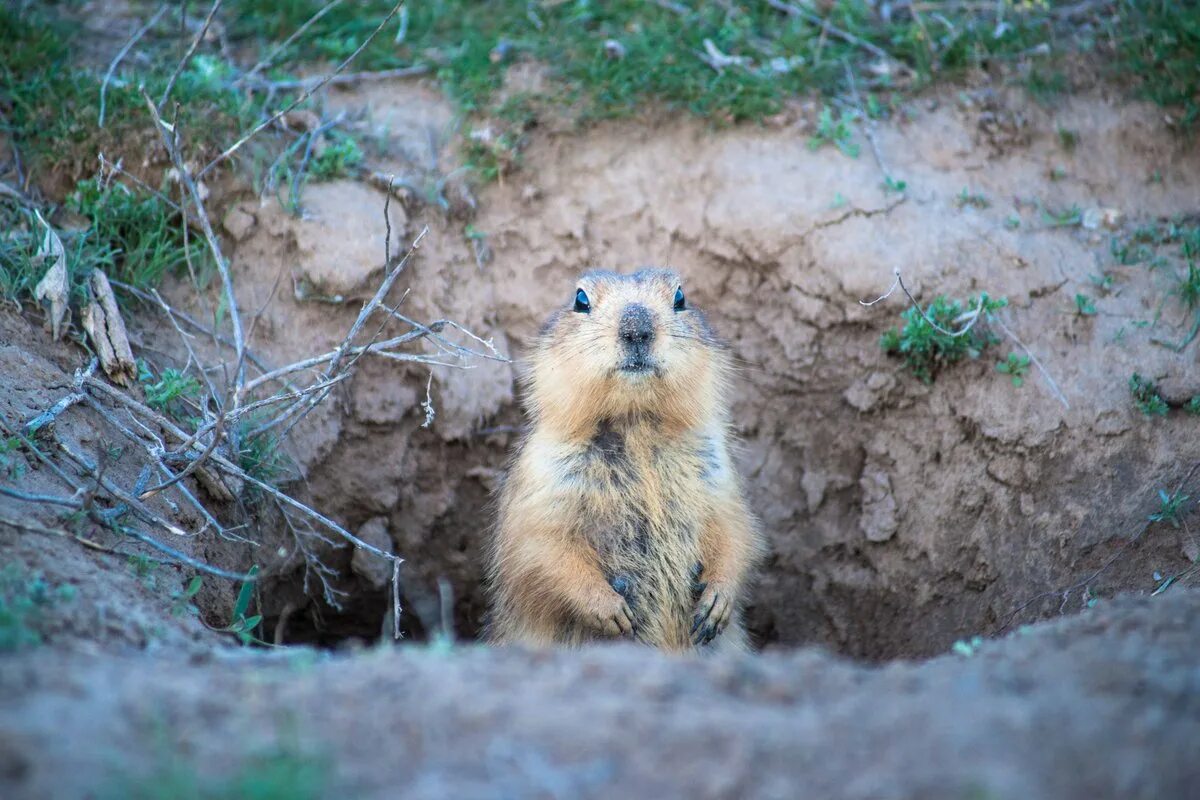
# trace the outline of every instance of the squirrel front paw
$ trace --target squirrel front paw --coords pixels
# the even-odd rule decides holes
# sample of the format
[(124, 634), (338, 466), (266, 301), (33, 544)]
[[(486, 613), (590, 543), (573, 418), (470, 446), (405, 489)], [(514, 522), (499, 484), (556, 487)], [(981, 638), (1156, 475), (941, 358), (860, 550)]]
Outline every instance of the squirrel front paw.
[(720, 580), (709, 580), (704, 586), (697, 604), (691, 632), (693, 645), (700, 646), (709, 643), (717, 636), (722, 633), (732, 617), (734, 608), (732, 587)]
[(605, 591), (598, 592), (590, 601), (583, 616), (585, 622), (603, 635), (613, 637), (634, 634), (634, 619), (633, 614), (625, 598), (615, 590), (606, 587)]

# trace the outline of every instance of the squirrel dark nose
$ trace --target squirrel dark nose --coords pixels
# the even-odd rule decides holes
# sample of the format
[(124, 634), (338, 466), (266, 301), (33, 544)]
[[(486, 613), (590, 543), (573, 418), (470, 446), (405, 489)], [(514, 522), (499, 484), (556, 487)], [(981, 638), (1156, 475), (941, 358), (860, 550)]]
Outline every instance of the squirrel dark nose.
[(649, 344), (655, 338), (654, 320), (650, 310), (640, 303), (632, 303), (625, 307), (620, 317), (618, 330), (621, 340), (629, 345), (642, 345)]

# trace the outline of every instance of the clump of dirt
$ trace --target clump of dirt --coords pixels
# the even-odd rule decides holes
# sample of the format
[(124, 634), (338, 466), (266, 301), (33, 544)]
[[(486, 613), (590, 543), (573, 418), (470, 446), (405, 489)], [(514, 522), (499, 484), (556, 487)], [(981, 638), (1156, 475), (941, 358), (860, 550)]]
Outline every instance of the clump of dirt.
[[(744, 444), (739, 458), (772, 548), (749, 611), (751, 627), (762, 643), (820, 643), (861, 658), (919, 656), (942, 651), (962, 635), (990, 631), (1121, 589), (1144, 589), (1189, 565), (1187, 533), (1159, 525), (1093, 581), (1009, 615), (1024, 600), (1072, 585), (1107, 562), (1200, 452), (1186, 414), (1146, 419), (1131, 402), (1127, 381), (1134, 371), (1171, 385), (1182, 398), (1200, 392), (1195, 356), (1156, 344), (1155, 339), (1181, 340), (1189, 327), (1160, 272), (1114, 262), (1112, 243), (1136, 228), (1193, 212), (1200, 157), (1159, 126), (1157, 110), (1092, 94), (1065, 99), (1052, 110), (1030, 103), (1022, 94), (983, 89), (915, 100), (892, 122), (877, 124), (859, 159), (812, 146), (803, 117), (774, 128), (715, 131), (693, 120), (606, 124), (581, 135), (546, 133), (532, 142), (519, 174), (482, 192), (470, 223), (417, 197), (392, 205), (394, 234), (402, 240), (431, 229), (399, 289), (410, 317), (455, 319), (519, 358), (544, 316), (570, 296), (576, 274), (593, 266), (671, 265), (685, 274), (689, 298), (709, 312), (743, 367), (733, 415)], [(482, 614), (480, 550), (489, 522), (487, 502), (521, 422), (512, 366), (488, 361), (462, 370), (364, 365), (347, 392), (302, 428), (295, 452), (314, 504), (405, 555), (405, 593), (424, 619), (407, 619), (413, 629), (437, 624), (437, 578), (452, 587), (459, 635), (477, 634)], [(379, 273), (384, 231), (380, 191), (347, 181), (308, 186), (298, 219), (271, 202), (247, 201), (225, 219), (237, 243), (234, 271), (248, 308), (261, 305), (282, 274), (282, 286), (257, 326), (260, 348), (281, 362), (336, 345)], [(897, 291), (886, 303), (861, 306), (891, 286), (895, 269), (924, 303), (938, 295), (1007, 297), (997, 347), (922, 384), (882, 352), (878, 340), (908, 303)], [(337, 93), (331, 103), (358, 114), (360, 131), (389, 138), (381, 171), (426, 187), (454, 170), (450, 114), (436, 94), (405, 84)], [(310, 609), (314, 626), (333, 632), (375, 630), (387, 605), (377, 579), (353, 570), (346, 552), (333, 558), (373, 599), (341, 620), (327, 609)], [(1010, 352), (1023, 355), (1027, 344), (1038, 362), (1019, 389), (994, 367)], [(424, 428), (426, 384), (438, 416)], [(1081, 313), (1079, 294), (1094, 298), (1095, 312)]]

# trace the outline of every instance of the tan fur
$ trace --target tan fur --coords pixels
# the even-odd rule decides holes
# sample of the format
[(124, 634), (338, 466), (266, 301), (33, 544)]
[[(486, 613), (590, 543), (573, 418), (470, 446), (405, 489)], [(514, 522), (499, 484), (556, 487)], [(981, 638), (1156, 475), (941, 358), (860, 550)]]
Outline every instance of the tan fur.
[[(673, 308), (679, 277), (668, 270), (644, 270), (630, 276), (589, 272), (579, 282), (590, 300), (590, 313), (572, 311), (574, 300), (550, 319), (532, 354), (526, 381), (531, 429), (517, 453), (501, 493), (489, 568), (491, 599), (489, 638), (499, 643), (578, 644), (596, 638), (626, 635), (667, 650), (682, 651), (709, 640), (721, 648), (746, 648), (741, 612), (748, 575), (761, 551), (761, 540), (730, 460), (727, 397), (730, 363), (726, 346), (713, 335), (699, 310)], [(646, 373), (622, 371), (631, 351), (619, 335), (623, 312), (639, 303), (654, 321)]]

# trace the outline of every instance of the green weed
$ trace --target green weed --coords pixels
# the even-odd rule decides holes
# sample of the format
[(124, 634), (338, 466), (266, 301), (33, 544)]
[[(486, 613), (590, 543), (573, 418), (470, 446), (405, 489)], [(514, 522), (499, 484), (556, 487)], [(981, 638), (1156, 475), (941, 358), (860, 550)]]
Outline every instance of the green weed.
[(1200, 395), (1195, 395), (1189, 399), (1187, 403), (1184, 405), (1184, 409), (1190, 414), (1200, 416)]
[(184, 274), (190, 260), (199, 277), (204, 278), (208, 274), (206, 252), (200, 237), (194, 237), (185, 244), (181, 217), (158, 196), (147, 194), (138, 194), (119, 183), (102, 184), (97, 178), (79, 182), (67, 203), (69, 207), (89, 220), (88, 240), (95, 249), (112, 253), (110, 276), (139, 287), (154, 287), (168, 274)]
[(71, 601), (75, 595), (75, 587), (68, 585), (52, 586), (40, 572), (26, 572), (13, 563), (0, 570), (0, 652), (10, 652), (39, 645), (43, 640), (42, 628), (46, 612), (58, 604)]
[(331, 142), (325, 146), (321, 153), (312, 159), (308, 170), (313, 179), (319, 181), (345, 177), (361, 164), (365, 155), (356, 140), (347, 134), (335, 131), (329, 134)]
[(143, 554), (134, 554), (127, 557), (127, 564), (134, 575), (140, 578), (147, 578), (151, 576), (156, 566), (156, 563)]
[(1010, 352), (1005, 361), (997, 362), (996, 369), (1000, 372), (1010, 376), (1012, 383), (1015, 387), (1019, 387), (1023, 385), (1025, 377), (1031, 362), (1030, 356), (1026, 355), (1022, 355), (1015, 352)]
[(809, 149), (815, 151), (828, 144), (833, 144), (844, 154), (852, 158), (857, 158), (861, 150), (860, 145), (854, 141), (854, 115), (845, 111), (841, 112), (836, 119), (833, 115), (832, 110), (827, 106), (820, 112), (815, 133), (808, 142)]
[(11, 481), (19, 480), (24, 474), (26, 467), (25, 461), (19, 454), (23, 444), (17, 436), (0, 438), (0, 474)]
[(1106, 271), (1102, 271), (1097, 274), (1089, 276), (1089, 279), (1094, 286), (1102, 292), (1106, 293), (1112, 290), (1115, 282), (1115, 277), (1110, 273)]
[(962, 335), (952, 336), (943, 331), (959, 331), (976, 311), (985, 315), (1007, 305), (1007, 298), (991, 299), (984, 293), (978, 298), (969, 299), (965, 311), (962, 302), (948, 300), (943, 296), (938, 296), (924, 313), (915, 307), (908, 308), (902, 314), (905, 323), (902, 329), (892, 328), (881, 336), (881, 347), (886, 353), (902, 356), (913, 374), (925, 383), (931, 383), (942, 366), (968, 358), (978, 358), (985, 348), (1000, 341), (979, 321)]
[(1069, 129), (1058, 127), (1056, 129), (1060, 145), (1066, 152), (1072, 152), (1076, 149), (1079, 139), (1077, 132)]
[(1045, 70), (1036, 68), (1030, 71), (1025, 83), (1027, 89), (1036, 102), (1042, 105), (1050, 105), (1057, 98), (1070, 89), (1066, 74), (1057, 70)]
[(1093, 316), (1097, 314), (1097, 309), (1093, 300), (1082, 293), (1076, 293), (1074, 300), (1077, 313), (1082, 316)]
[(1047, 226), (1052, 228), (1063, 227), (1071, 227), (1078, 226), (1082, 220), (1082, 210), (1077, 206), (1072, 206), (1068, 208), (1058, 211), (1054, 211), (1043, 207), (1041, 210), (1041, 216), (1043, 223)]
[(956, 197), (955, 200), (956, 206), (961, 209), (967, 206), (971, 206), (978, 209), (985, 209), (991, 206), (991, 202), (984, 194), (977, 192), (972, 192), (965, 186)]
[(907, 183), (905, 180), (897, 179), (890, 175), (887, 175), (882, 185), (885, 194), (896, 193), (904, 193), (907, 189)]
[(1165, 522), (1178, 530), (1181, 526), (1181, 519), (1180, 515), (1184, 504), (1190, 497), (1179, 493), (1168, 494), (1164, 489), (1159, 489), (1158, 494), (1160, 502), (1160, 507), (1158, 511), (1149, 515), (1148, 519), (1152, 522)]
[(261, 416), (251, 414), (243, 417), (239, 423), (239, 442), (238, 464), (249, 475), (265, 483), (274, 485), (295, 471), (293, 463), (284, 451), (274, 430), (255, 432), (255, 427), (265, 421)]
[[(266, 644), (253, 634), (255, 630), (262, 621), (262, 614), (246, 616), (254, 591), (256, 583), (252, 580), (246, 580), (241, 585), (235, 604), (231, 621), (223, 630), (234, 633), (244, 645), (255, 644)], [(252, 578), (258, 574), (258, 568), (255, 564), (247, 574)]]
[(179, 617), (189, 614), (196, 615), (200, 612), (192, 601), (202, 588), (203, 580), (200, 575), (195, 575), (185, 588), (172, 593), (172, 601), (171, 612), (172, 616)]
[(1165, 416), (1168, 411), (1168, 405), (1160, 394), (1156, 385), (1152, 380), (1144, 378), (1135, 372), (1130, 379), (1129, 386), (1132, 397), (1137, 408), (1146, 416)]
[(1186, 275), (1178, 279), (1178, 283), (1173, 292), (1179, 299), (1181, 303), (1190, 310), (1195, 310), (1200, 303), (1200, 266), (1193, 262), (1188, 262)]
[(201, 396), (201, 387), (197, 379), (174, 368), (165, 368), (157, 379), (143, 361), (138, 363), (138, 379), (142, 385), (147, 405), (158, 410), (177, 416), (183, 413), (185, 401), (194, 401)]

